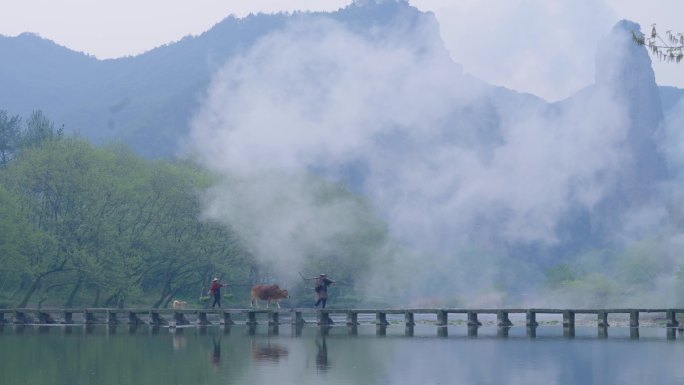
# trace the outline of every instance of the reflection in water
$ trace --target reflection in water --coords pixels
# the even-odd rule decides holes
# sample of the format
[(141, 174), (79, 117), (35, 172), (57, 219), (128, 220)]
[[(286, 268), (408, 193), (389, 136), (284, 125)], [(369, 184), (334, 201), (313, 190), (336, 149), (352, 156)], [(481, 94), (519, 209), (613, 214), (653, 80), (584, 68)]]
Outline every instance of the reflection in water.
[(676, 328), (672, 328), (668, 327), (667, 330), (667, 339), (672, 340), (676, 339)]
[[(569, 326), (567, 327), (563, 327), (563, 336), (570, 339), (575, 337), (575, 327), (571, 327)], [(601, 336), (601, 332), (599, 328), (599, 337)]]
[(328, 358), (327, 345), (325, 336), (321, 336), (319, 339), (318, 336), (315, 340), (317, 348), (316, 362), (316, 366), (318, 370), (322, 371), (326, 371), (330, 368), (330, 364)]
[(378, 324), (377, 326), (376, 324), (376, 336), (382, 337), (386, 336), (387, 332), (387, 326), (382, 324)]
[(497, 330), (497, 336), (500, 338), (508, 338), (509, 336), (510, 326), (499, 326)]
[[(684, 366), (680, 364), (684, 353), (684, 341), (667, 341), (680, 334), (673, 328), (631, 328), (611, 327), (606, 340), (597, 336), (597, 327), (577, 326), (575, 339), (566, 339), (560, 326), (544, 326), (530, 330), (537, 338), (529, 339), (524, 327), (508, 327), (508, 337), (503, 338), (496, 326), (481, 326), (476, 338), (469, 338), (466, 325), (450, 325), (446, 336), (440, 337), (437, 326), (420, 324), (411, 329), (413, 337), (407, 337), (405, 325), (391, 325), (386, 328), (386, 338), (377, 338), (375, 325), (359, 325), (356, 335), (349, 335), (345, 326), (322, 329), (305, 325), (299, 338), (286, 333), (268, 336), (265, 327), (258, 328), (255, 337), (247, 337), (245, 325), (233, 325), (234, 332), (226, 335), (222, 326), (209, 327), (206, 335), (201, 335), (196, 328), (161, 328), (158, 335), (150, 335), (145, 324), (135, 336), (123, 332), (110, 336), (105, 325), (99, 325), (87, 336), (81, 326), (74, 326), (72, 334), (61, 333), (60, 328), (42, 335), (36, 326), (26, 326), (24, 332), (16, 331), (14, 325), (6, 325), (0, 339), (0, 385), (138, 384), (153, 385), (197, 384), (211, 385), (240, 384), (328, 384), (345, 385), (368, 384), (398, 385), (409, 384), (481, 384), (570, 385), (599, 383), (629, 385), (655, 384), (684, 385)], [(36, 362), (42, 363), (36, 371)]]
[(220, 340), (216, 338), (212, 338), (212, 343), (213, 349), (210, 358), (214, 371), (217, 371), (219, 366), (220, 366), (221, 356), (221, 351)]
[(289, 353), (288, 349), (280, 345), (272, 344), (269, 342), (265, 345), (258, 345), (253, 342), (252, 347), (252, 357), (254, 361), (261, 362), (269, 362), (276, 363), (281, 359), (279, 358), (287, 357)]
[(304, 325), (300, 323), (292, 324), (292, 335), (296, 337), (301, 337)]
[(169, 329), (169, 331), (172, 335), (172, 342), (173, 350), (178, 350), (183, 349), (186, 347), (187, 343), (186, 339), (184, 335), (184, 330), (181, 328), (177, 328), (173, 329)]
[(598, 338), (604, 339), (608, 338), (608, 327), (603, 326), (599, 326), (601, 327), (598, 327)]

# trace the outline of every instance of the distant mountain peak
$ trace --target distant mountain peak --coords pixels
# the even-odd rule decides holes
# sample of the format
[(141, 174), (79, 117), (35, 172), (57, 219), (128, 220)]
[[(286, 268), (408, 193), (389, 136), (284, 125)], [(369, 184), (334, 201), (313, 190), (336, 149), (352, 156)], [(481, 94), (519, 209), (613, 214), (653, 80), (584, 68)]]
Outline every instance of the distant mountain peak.
[(399, 4), (408, 4), (408, 0), (353, 0), (353, 4), (358, 6), (377, 5), (392, 3)]

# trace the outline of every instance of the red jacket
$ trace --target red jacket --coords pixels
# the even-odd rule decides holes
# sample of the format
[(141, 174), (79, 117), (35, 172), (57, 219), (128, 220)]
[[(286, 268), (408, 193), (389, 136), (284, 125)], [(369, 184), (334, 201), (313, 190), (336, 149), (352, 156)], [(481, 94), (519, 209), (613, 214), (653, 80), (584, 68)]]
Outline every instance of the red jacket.
[(210, 293), (214, 293), (218, 292), (220, 288), (226, 286), (217, 282), (212, 282), (210, 289)]

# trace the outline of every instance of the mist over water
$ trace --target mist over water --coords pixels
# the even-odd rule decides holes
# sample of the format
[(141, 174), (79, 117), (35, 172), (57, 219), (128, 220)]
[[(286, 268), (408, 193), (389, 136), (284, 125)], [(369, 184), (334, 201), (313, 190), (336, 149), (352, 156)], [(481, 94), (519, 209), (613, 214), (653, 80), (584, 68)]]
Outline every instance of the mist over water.
[[(318, 254), (346, 258), (335, 250), (340, 235), (351, 234), (358, 228), (359, 211), (367, 210), (385, 221), (390, 235), (386, 247), (379, 247), (359, 280), (372, 293), (402, 288), (393, 298), (398, 303), (422, 303), (490, 306), (515, 303), (540, 305), (561, 300), (577, 306), (588, 303), (585, 288), (572, 294), (536, 296), (548, 267), (567, 262), (609, 274), (610, 266), (603, 264), (608, 246), (618, 250), (657, 232), (667, 214), (663, 201), (654, 200), (650, 187), (639, 193), (637, 186), (659, 181), (634, 171), (642, 160), (631, 142), (639, 124), (624, 93), (614, 87), (630, 52), (612, 50), (613, 65), (600, 65), (596, 87), (554, 105), (534, 96), (494, 87), (462, 73), (441, 44), (437, 23), (430, 14), (416, 13), (364, 30), (324, 16), (299, 15), (283, 30), (263, 38), (246, 53), (231, 60), (215, 76), (192, 126), (191, 140), (202, 163), (227, 178), (225, 183), (206, 192), (206, 218), (226, 223), (241, 234), (257, 257), (285, 282), (295, 282), (298, 271), (307, 270), (307, 256)], [(340, 184), (369, 200), (366, 208), (352, 194), (323, 202), (318, 194), (324, 181)], [(653, 298), (676, 285), (673, 272), (656, 280)]]

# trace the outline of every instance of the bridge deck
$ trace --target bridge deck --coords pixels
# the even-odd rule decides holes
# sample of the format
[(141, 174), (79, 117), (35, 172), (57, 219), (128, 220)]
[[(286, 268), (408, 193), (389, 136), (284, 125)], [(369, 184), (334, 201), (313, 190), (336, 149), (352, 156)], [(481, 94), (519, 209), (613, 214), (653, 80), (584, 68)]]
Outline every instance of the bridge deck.
[[(667, 327), (678, 327), (677, 314), (684, 314), (683, 308), (489, 308), (407, 308), (403, 309), (393, 308), (356, 309), (352, 308), (328, 308), (324, 309), (310, 308), (198, 308), (176, 309), (130, 308), (11, 308), (0, 310), (0, 325), (11, 322), (15, 324), (91, 324), (102, 323), (111, 325), (121, 323), (120, 317), (127, 317), (129, 324), (142, 324), (179, 326), (193, 323), (185, 316), (196, 316), (196, 325), (209, 325), (213, 323), (206, 315), (218, 315), (220, 324), (234, 324), (233, 316), (244, 318), (247, 325), (257, 325), (257, 315), (267, 316), (269, 325), (280, 325), (280, 315), (289, 315), (293, 324), (301, 325), (305, 322), (303, 316), (314, 314), (319, 325), (330, 325), (334, 323), (329, 315), (346, 315), (346, 325), (358, 325), (358, 315), (363, 314), (375, 315), (376, 325), (388, 325), (387, 315), (404, 315), (406, 325), (411, 326), (415, 324), (414, 318), (415, 314), (435, 314), (436, 326), (447, 326), (449, 314), (462, 314), (467, 316), (467, 326), (475, 327), (482, 325), (478, 318), (481, 314), (496, 315), (497, 325), (505, 327), (514, 325), (509, 318), (509, 314), (524, 314), (528, 328), (538, 326), (536, 316), (543, 314), (561, 314), (563, 320), (562, 325), (567, 328), (574, 328), (576, 314), (596, 314), (598, 326), (602, 328), (608, 327), (608, 314), (628, 314), (630, 327), (639, 327), (639, 313), (664, 313)], [(146, 315), (149, 319), (141, 319)], [(76, 314), (80, 315), (74, 320)]]

